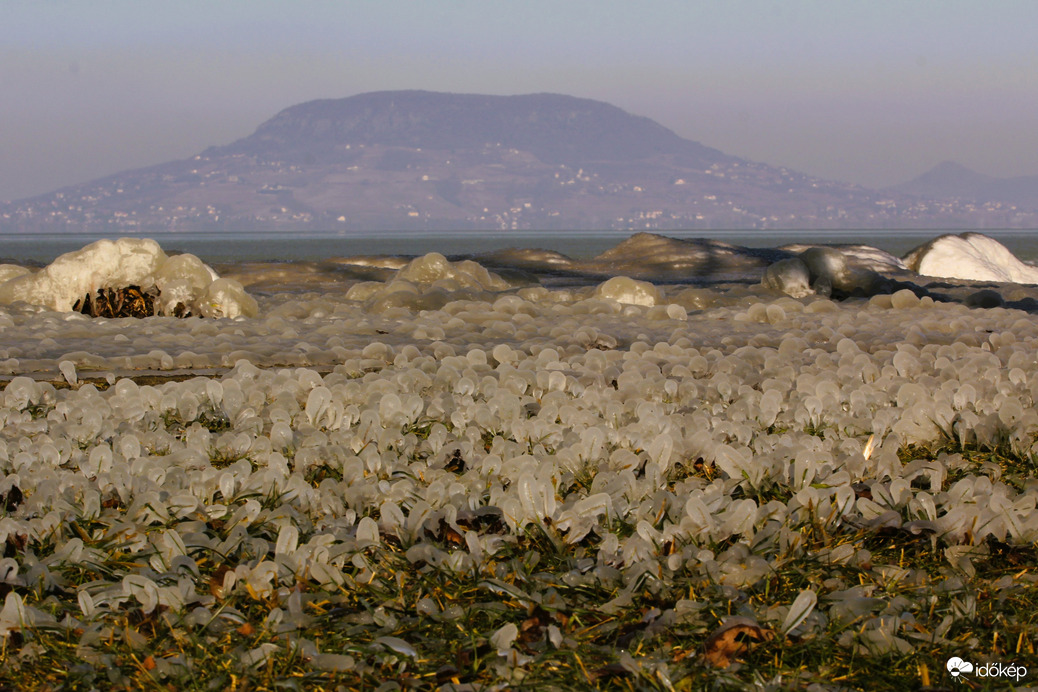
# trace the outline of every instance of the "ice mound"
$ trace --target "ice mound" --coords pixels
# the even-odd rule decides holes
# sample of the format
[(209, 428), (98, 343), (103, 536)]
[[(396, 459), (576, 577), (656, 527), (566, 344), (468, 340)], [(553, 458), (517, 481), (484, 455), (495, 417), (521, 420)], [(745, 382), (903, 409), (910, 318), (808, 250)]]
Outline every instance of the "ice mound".
[(239, 262), (217, 265), (221, 276), (239, 281), (249, 292), (273, 294), (327, 293), (336, 292), (359, 281), (389, 281), (398, 270), (409, 262), (405, 258), (395, 257), (353, 256), (309, 261), (286, 261), (272, 260)]
[(905, 258), (906, 265), (921, 275), (972, 280), (1038, 284), (1038, 268), (1023, 263), (1003, 245), (994, 239), (979, 233), (964, 233), (960, 235), (943, 235), (911, 251)]
[(208, 285), (200, 297), (188, 306), (195, 305), (202, 316), (213, 318), (257, 317), (258, 312), (258, 304), (244, 289), (239, 282), (228, 278), (217, 278)]
[(594, 296), (610, 299), (623, 304), (646, 306), (652, 306), (656, 305), (660, 297), (658, 289), (651, 283), (632, 279), (624, 276), (619, 276), (609, 279), (595, 288)]
[(475, 261), (465, 260), (458, 262), (450, 262), (441, 254), (433, 252), (417, 258), (398, 270), (395, 280), (409, 281), (418, 284), (434, 284), (439, 281), (452, 282), (461, 287), (492, 291), (510, 288), (508, 283), (500, 277), (488, 271)]
[(154, 284), (154, 275), (160, 264), (166, 260), (166, 255), (155, 241), (148, 239), (121, 239), (117, 241), (99, 240), (79, 250), (59, 256), (51, 264), (37, 272), (16, 277), (0, 284), (0, 302), (7, 303), (18, 301), (41, 305), (57, 311), (70, 311), (77, 300), (102, 288), (116, 288), (131, 285)]
[(0, 266), (0, 284), (14, 278), (31, 273), (30, 269), (18, 265), (4, 264)]
[(787, 252), (773, 249), (748, 248), (708, 239), (676, 239), (649, 233), (638, 233), (614, 247), (602, 253), (583, 265), (586, 269), (609, 274), (622, 274), (639, 279), (672, 280), (696, 278), (715, 279), (756, 275), (770, 263), (789, 256)]
[(843, 255), (845, 263), (850, 266), (861, 269), (866, 269), (883, 274), (908, 270), (908, 268), (902, 259), (887, 252), (871, 246), (842, 244), (828, 246), (824, 245), (798, 244), (781, 245), (778, 249), (800, 255), (811, 249), (825, 247), (836, 251)]
[[(929, 295), (927, 290), (904, 280), (904, 271), (925, 276), (1038, 285), (1038, 268), (1023, 263), (998, 241), (979, 233), (941, 236), (911, 251), (902, 261), (880, 250), (863, 246), (821, 246), (787, 245), (784, 250), (802, 250), (798, 256), (774, 262), (765, 269), (761, 282), (766, 289), (799, 298), (815, 293), (836, 298), (868, 297), (908, 290), (919, 296)], [(956, 298), (968, 305), (979, 307), (993, 307), (1009, 304), (1000, 296), (988, 292), (969, 296), (960, 295)], [(1015, 304), (1025, 309), (1031, 309), (1030, 297)]]
[(891, 292), (892, 282), (871, 269), (851, 264), (845, 254), (836, 248), (816, 245), (805, 250), (797, 257), (781, 260), (766, 267), (761, 284), (767, 288), (798, 298), (814, 293), (825, 296), (833, 295), (837, 297), (866, 296)]
[(477, 260), (486, 264), (499, 265), (523, 269), (542, 269), (546, 268), (559, 269), (566, 269), (575, 265), (574, 260), (558, 252), (546, 250), (526, 248), (509, 248), (481, 254), (477, 256)]
[(413, 310), (430, 310), (440, 308), (452, 301), (481, 298), (513, 287), (508, 281), (472, 260), (452, 262), (441, 254), (433, 252), (414, 259), (398, 270), (391, 280), (384, 282), (364, 282), (353, 285), (347, 292), (347, 299), (364, 302), (367, 309), (372, 312), (384, 312), (392, 308), (403, 308)]
[(61, 312), (72, 311), (85, 300), (98, 300), (94, 296), (107, 297), (106, 291), (137, 287), (146, 291), (154, 287), (158, 293), (154, 307), (157, 314), (169, 315), (198, 314), (210, 317), (256, 316), (258, 309), (256, 303), (235, 280), (219, 279), (214, 271), (193, 255), (187, 254), (169, 257), (153, 239), (122, 238), (118, 240), (99, 240), (79, 250), (63, 254), (38, 272), (0, 273), (0, 278), (7, 277), (0, 285), (0, 304), (9, 304), (19, 301)]
[(762, 285), (769, 290), (784, 293), (794, 298), (801, 298), (816, 293), (811, 284), (812, 279), (811, 273), (806, 263), (801, 258), (788, 258), (771, 264), (765, 269), (762, 279)]

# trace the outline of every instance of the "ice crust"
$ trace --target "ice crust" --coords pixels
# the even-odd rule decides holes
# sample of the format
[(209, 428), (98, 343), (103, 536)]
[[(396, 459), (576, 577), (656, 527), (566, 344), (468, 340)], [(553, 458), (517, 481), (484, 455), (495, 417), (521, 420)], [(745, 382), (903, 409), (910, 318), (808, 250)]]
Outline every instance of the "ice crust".
[(63, 254), (38, 272), (12, 270), (8, 264), (0, 268), (0, 305), (21, 302), (63, 312), (72, 311), (75, 303), (102, 288), (122, 288), (133, 285), (145, 288), (156, 286), (161, 292), (161, 305), (165, 314), (171, 314), (178, 302), (194, 313), (212, 317), (255, 316), (256, 303), (237, 282), (231, 279), (219, 279), (214, 271), (191, 254), (168, 257), (155, 240), (144, 238), (122, 238), (117, 240), (98, 240), (79, 250)]
[[(936, 301), (908, 290), (839, 302), (817, 295), (777, 296), (762, 286), (642, 286), (630, 278), (568, 288), (516, 287), (478, 265), (428, 255), (404, 266), (387, 282), (356, 283), (347, 292), (263, 295), (256, 318), (248, 320), (198, 319), (91, 320), (79, 314), (0, 306), (0, 367), (12, 377), (0, 394), (0, 494), (18, 486), (26, 500), (0, 520), (0, 540), (23, 535), (30, 551), (48, 541), (57, 547), (38, 562), (7, 563), (9, 583), (48, 582), (77, 589), (83, 620), (127, 606), (212, 617), (213, 588), (287, 599), (298, 579), (337, 589), (369, 573), (364, 548), (393, 539), (414, 563), (481, 578), (494, 576), (495, 553), (534, 526), (565, 546), (596, 537), (598, 549), (566, 578), (612, 580), (623, 589), (693, 571), (736, 591), (765, 579), (776, 556), (805, 550), (795, 527), (818, 521), (831, 528), (878, 526), (932, 533), (953, 569), (969, 569), (969, 554), (988, 537), (1019, 546), (1038, 542), (1038, 482), (1019, 489), (1002, 481), (997, 468), (969, 469), (960, 454), (944, 454), (935, 461), (900, 458), (904, 445), (926, 445), (950, 436), (966, 443), (1038, 455), (1038, 320), (1024, 310)], [(76, 586), (62, 584), (59, 566), (97, 559), (67, 522), (74, 517), (94, 518), (100, 535), (139, 557), (109, 579)], [(194, 577), (192, 555), (200, 550), (243, 556), (218, 586)], [(47, 614), (10, 598), (0, 615), (0, 636), (17, 621), (46, 623)], [(180, 370), (215, 374), (142, 385), (112, 373)], [(424, 538), (445, 525), (462, 538), (449, 552)], [(857, 548), (833, 546), (832, 561), (868, 560)], [(759, 488), (790, 489), (786, 500), (757, 501)], [(852, 618), (853, 602), (841, 599), (826, 616)], [(475, 529), (477, 516), (500, 519), (500, 530)], [(695, 463), (714, 468), (711, 475), (676, 474)], [(507, 650), (515, 634), (502, 629), (493, 644)], [(214, 519), (230, 527), (223, 538), (205, 530)], [(620, 535), (610, 528), (617, 519), (634, 530)], [(387, 636), (385, 646), (398, 651), (408, 643)], [(440, 606), (428, 599), (417, 607), (438, 614)], [(194, 285), (191, 270), (170, 279)], [(281, 497), (273, 510), (256, 498)], [(103, 389), (90, 380), (101, 376), (114, 383)], [(797, 618), (787, 613), (777, 619), (793, 628)]]

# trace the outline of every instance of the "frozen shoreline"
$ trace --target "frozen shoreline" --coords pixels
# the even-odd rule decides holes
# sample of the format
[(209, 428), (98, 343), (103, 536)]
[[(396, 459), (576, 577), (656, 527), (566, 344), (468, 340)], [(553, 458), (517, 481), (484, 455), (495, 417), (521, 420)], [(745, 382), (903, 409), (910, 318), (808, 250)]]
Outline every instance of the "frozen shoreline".
[[(0, 618), (0, 637), (24, 627), (63, 627), (100, 666), (113, 666), (101, 644), (128, 609), (167, 613), (177, 627), (214, 639), (242, 624), (233, 603), (260, 601), (271, 632), (303, 632), (311, 620), (300, 604), (364, 590), (381, 570), (371, 551), (387, 550), (414, 567), (450, 578), (505, 579), (497, 557), (539, 531), (566, 555), (556, 582), (612, 592), (616, 609), (647, 588), (676, 593), (652, 627), (707, 626), (704, 612), (730, 604), (755, 624), (808, 639), (839, 632), (839, 646), (861, 657), (902, 655), (925, 642), (951, 647), (950, 624), (924, 621), (931, 594), (956, 594), (994, 544), (1026, 548), (1038, 540), (1038, 479), (994, 466), (976, 466), (958, 452), (912, 452), (945, 445), (1000, 450), (1032, 461), (1038, 451), (1038, 325), (1035, 286), (926, 281), (922, 299), (912, 289), (837, 302), (818, 295), (784, 297), (749, 282), (647, 285), (629, 279), (550, 288), (429, 257), (408, 265), (380, 281), (353, 280), (347, 290), (306, 291), (309, 265), (278, 266), (281, 281), (299, 281), (298, 292), (256, 291), (258, 317), (101, 319), (22, 306), (0, 307), (0, 370), (7, 378), (0, 400), (0, 543), (23, 546), (3, 561), (8, 592)], [(756, 606), (753, 596), (766, 578), (792, 562), (859, 574), (854, 584), (836, 576), (804, 586), (799, 618), (789, 602)], [(929, 570), (874, 561), (872, 540), (884, 530), (932, 547), (942, 566)], [(505, 676), (528, 660), (508, 625), (478, 634), (496, 647)], [(344, 670), (356, 662), (304, 640), (306, 665)], [(429, 645), (375, 622), (370, 631), (402, 651)], [(272, 639), (248, 654), (260, 664), (288, 644)], [(826, 546), (806, 544), (804, 527), (819, 527), (834, 538)], [(218, 578), (200, 567), (203, 555), (228, 555)], [(193, 663), (160, 661), (160, 673), (173, 680)], [(1007, 588), (1035, 588), (1027, 570), (1008, 578)], [(893, 569), (910, 590), (886, 600)], [(544, 633), (544, 647), (566, 647), (563, 630)], [(441, 605), (419, 602), (420, 617), (441, 617)], [(105, 565), (88, 581), (74, 581), (85, 565)], [(126, 376), (159, 378), (138, 385)]]
[[(390, 291), (392, 284), (357, 284), (348, 294), (260, 295), (260, 318), (227, 320), (162, 318), (95, 320), (73, 313), (8, 310), (2, 316), (5, 338), (0, 365), (6, 372), (8, 462), (26, 471), (41, 462), (80, 469), (96, 448), (116, 449), (108, 441), (170, 416), (188, 425), (204, 410), (226, 421), (232, 437), (240, 427), (248, 433), (232, 443), (261, 467), (280, 455), (278, 447), (337, 434), (345, 454), (385, 437), (379, 448), (422, 420), (453, 429), (427, 457), (458, 443), (472, 460), (494, 452), (473, 447), (473, 440), (489, 433), (529, 453), (537, 440), (553, 440), (530, 459), (530, 464), (588, 463), (600, 455), (608, 466), (620, 450), (631, 458), (621, 466), (658, 464), (661, 473), (679, 460), (702, 456), (718, 463), (739, 448), (760, 462), (748, 445), (775, 437), (774, 429), (825, 428), (829, 453), (849, 464), (869, 434), (894, 441), (880, 448), (883, 470), (857, 456), (853, 476), (892, 475), (893, 449), (902, 444), (928, 445), (951, 433), (987, 445), (1005, 437), (1029, 453), (1038, 431), (1034, 406), (1038, 383), (1038, 319), (1012, 308), (982, 308), (918, 297), (910, 291), (837, 302), (821, 297), (781, 298), (756, 286), (660, 287), (648, 305), (618, 301), (594, 287), (555, 289), (529, 287), (492, 294), (478, 282), (499, 280), (473, 266), (458, 275), (438, 307), (415, 307), (436, 292)], [(17, 432), (23, 422), (38, 435), (42, 421), (23, 419), (26, 406), (47, 409), (44, 429), (61, 451), (54, 460)], [(990, 529), (1001, 539), (1038, 537), (1038, 513), (1031, 507), (1015, 522)], [(613, 453), (589, 443), (582, 430), (603, 429)], [(81, 438), (85, 418), (106, 410), (89, 435)], [(730, 480), (739, 483), (739, 461), (728, 460)], [(1031, 290), (1006, 288), (1005, 293), (1027, 301)], [(136, 386), (126, 376), (157, 378), (152, 385)], [(71, 389), (58, 389), (33, 379), (69, 382)], [(969, 298), (974, 287), (941, 286)], [(102, 391), (78, 378), (104, 379)], [(164, 442), (172, 450), (186, 443), (186, 438)], [(205, 445), (233, 444), (206, 437)]]
[[(549, 343), (570, 354), (595, 346), (592, 333), (601, 333), (620, 351), (640, 339), (650, 344), (674, 340), (682, 329), (696, 332), (690, 341), (701, 348), (745, 340), (749, 324), (766, 322), (761, 338), (774, 342), (779, 335), (825, 324), (819, 315), (860, 311), (873, 330), (855, 338), (868, 349), (902, 340), (906, 334), (878, 327), (884, 316), (899, 323), (898, 308), (914, 307), (921, 299), (937, 312), (958, 306), (1015, 308), (1028, 314), (1038, 312), (1038, 285), (924, 277), (906, 270), (900, 259), (864, 246), (845, 246), (834, 256), (847, 258), (850, 291), (863, 283), (866, 297), (829, 301), (827, 292), (840, 287), (838, 276), (824, 277), (825, 293), (817, 295), (806, 273), (793, 298), (759, 284), (762, 272), (795, 262), (803, 247), (769, 250), (738, 248), (710, 241), (680, 241), (641, 233), (593, 260), (575, 261), (555, 253), (526, 250), (501, 251), (481, 258), (486, 265), (471, 261), (450, 263), (435, 254), (414, 260), (396, 257), (354, 257), (311, 262), (256, 262), (216, 265), (223, 277), (216, 284), (243, 285), (256, 299), (247, 319), (92, 319), (74, 312), (53, 312), (20, 302), (0, 307), (0, 379), (24, 375), (40, 379), (61, 379), (58, 364), (67, 360), (86, 377), (105, 378), (141, 375), (220, 374), (243, 358), (260, 367), (311, 367), (327, 372), (340, 363), (349, 368), (366, 345), (376, 340), (395, 348), (411, 343), (424, 350), (441, 341), (455, 348), (491, 350), (498, 343), (526, 352)], [(208, 280), (185, 272), (198, 287), (181, 289), (185, 302), (210, 315), (204, 292)], [(23, 275), (15, 296), (30, 297), (39, 291), (30, 275)], [(78, 288), (50, 301), (69, 304), (84, 289)], [(968, 256), (964, 271), (985, 270), (987, 266)], [(1010, 255), (991, 271), (996, 276), (1013, 259)], [(85, 276), (76, 280), (85, 287), (99, 280)], [(170, 285), (188, 284), (171, 273)], [(194, 263), (216, 278), (216, 273), (195, 259)], [(971, 319), (980, 319), (984, 312), (966, 311)], [(944, 252), (944, 266), (957, 266)], [(882, 292), (869, 298), (874, 283)]]

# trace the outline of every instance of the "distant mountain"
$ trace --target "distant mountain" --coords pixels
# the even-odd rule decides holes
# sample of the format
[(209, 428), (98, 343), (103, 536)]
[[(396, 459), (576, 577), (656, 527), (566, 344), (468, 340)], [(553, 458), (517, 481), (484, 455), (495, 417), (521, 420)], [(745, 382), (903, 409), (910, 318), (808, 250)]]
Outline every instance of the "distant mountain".
[(992, 177), (974, 171), (954, 162), (946, 161), (939, 164), (929, 171), (908, 182), (890, 188), (892, 192), (943, 199), (957, 199), (978, 203), (1000, 202), (1029, 209), (1038, 208), (1038, 176), (1028, 176), (1005, 178)]
[(314, 101), (288, 108), (260, 126), (253, 135), (225, 147), (207, 150), (209, 156), (243, 154), (303, 163), (341, 163), (343, 146), (381, 146), (397, 149), (422, 149), (453, 151), (493, 147), (504, 147), (531, 153), (543, 163), (576, 167), (602, 162), (632, 162), (668, 154), (685, 165), (698, 166), (737, 160), (700, 144), (682, 138), (648, 118), (633, 116), (607, 103), (555, 94), (536, 94), (521, 96), (462, 95), (417, 91), (369, 93), (347, 99)]
[(870, 190), (741, 159), (681, 137), (657, 123), (602, 102), (554, 94), (495, 96), (398, 91), (368, 93), (342, 99), (312, 101), (283, 110), (244, 138), (227, 145), (210, 148), (189, 159), (131, 171), (0, 206), (0, 231), (109, 232), (260, 230), (501, 229), (623, 229), (911, 227), (970, 228), (1036, 226), (1038, 214), (1028, 210), (933, 201), (915, 192)]

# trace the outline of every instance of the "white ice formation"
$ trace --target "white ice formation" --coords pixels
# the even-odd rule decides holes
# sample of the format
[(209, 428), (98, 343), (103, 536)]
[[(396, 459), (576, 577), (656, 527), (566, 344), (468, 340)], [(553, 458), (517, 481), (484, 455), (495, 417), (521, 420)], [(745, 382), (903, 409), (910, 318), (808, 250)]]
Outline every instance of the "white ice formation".
[(912, 251), (905, 259), (907, 266), (921, 275), (981, 281), (1007, 282), (1029, 284), (1038, 284), (1038, 268), (1023, 263), (1003, 245), (991, 237), (977, 233), (965, 233), (960, 235), (943, 235)]
[(255, 317), (258, 306), (237, 281), (219, 278), (214, 271), (192, 254), (168, 256), (154, 240), (143, 238), (122, 238), (117, 240), (98, 240), (79, 250), (63, 254), (41, 270), (34, 272), (9, 265), (0, 266), (0, 304), (11, 304), (19, 301), (61, 312), (71, 311), (76, 302), (102, 288), (123, 288), (133, 285), (143, 288), (156, 287), (159, 291), (159, 310), (161, 314), (171, 314), (178, 303), (194, 314), (209, 317)]

